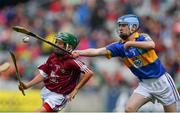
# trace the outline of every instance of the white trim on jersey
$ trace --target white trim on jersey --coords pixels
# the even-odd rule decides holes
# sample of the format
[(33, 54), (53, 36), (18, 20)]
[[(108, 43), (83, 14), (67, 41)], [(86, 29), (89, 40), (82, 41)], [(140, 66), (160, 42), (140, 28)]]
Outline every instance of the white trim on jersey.
[(42, 70), (39, 69), (40, 74), (44, 77), (46, 77), (44, 78), (48, 77), (48, 74), (47, 74)]
[(147, 42), (148, 41), (152, 41), (152, 39), (149, 35), (145, 33), (141, 33), (140, 35), (144, 36)]
[(74, 60), (77, 65), (79, 66), (81, 71), (86, 73), (90, 72), (90, 69), (85, 65), (81, 62), (77, 60)]

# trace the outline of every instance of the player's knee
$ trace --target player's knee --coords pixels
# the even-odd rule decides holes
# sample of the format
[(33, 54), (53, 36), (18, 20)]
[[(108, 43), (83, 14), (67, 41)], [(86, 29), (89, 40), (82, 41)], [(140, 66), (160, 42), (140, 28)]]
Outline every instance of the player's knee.
[(125, 107), (125, 112), (136, 112), (136, 110), (133, 106), (127, 105)]

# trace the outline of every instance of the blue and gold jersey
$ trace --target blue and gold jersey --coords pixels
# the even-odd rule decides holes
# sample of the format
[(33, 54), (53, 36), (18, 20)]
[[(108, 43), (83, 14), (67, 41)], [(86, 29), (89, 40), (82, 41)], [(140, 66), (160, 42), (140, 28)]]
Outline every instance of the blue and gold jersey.
[[(123, 61), (126, 65), (132, 72), (135, 75), (141, 80), (144, 79), (154, 78), (158, 78), (165, 73), (165, 69), (161, 63), (154, 49), (149, 49), (149, 50), (141, 48), (131, 47), (129, 49), (125, 49), (124, 47), (124, 43), (122, 42), (117, 42), (112, 44), (111, 44), (107, 46), (106, 45), (106, 49), (110, 51), (110, 54), (108, 54), (112, 57), (121, 57)], [(141, 34), (136, 37), (136, 41), (146, 41), (151, 40), (149, 36), (146, 34)]]

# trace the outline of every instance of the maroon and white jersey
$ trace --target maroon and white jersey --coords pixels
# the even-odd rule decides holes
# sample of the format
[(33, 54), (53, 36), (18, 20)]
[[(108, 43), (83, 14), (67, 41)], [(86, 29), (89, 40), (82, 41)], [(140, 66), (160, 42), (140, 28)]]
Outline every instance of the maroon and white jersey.
[(45, 77), (44, 82), (46, 88), (53, 92), (66, 95), (72, 92), (75, 87), (78, 83), (80, 78), (80, 74), (82, 73), (86, 73), (90, 72), (90, 71), (84, 63), (80, 61), (73, 58), (73, 57), (69, 55), (65, 55), (62, 57), (58, 57), (55, 53), (51, 54), (45, 64), (42, 65), (38, 67), (39, 70), (41, 75)]

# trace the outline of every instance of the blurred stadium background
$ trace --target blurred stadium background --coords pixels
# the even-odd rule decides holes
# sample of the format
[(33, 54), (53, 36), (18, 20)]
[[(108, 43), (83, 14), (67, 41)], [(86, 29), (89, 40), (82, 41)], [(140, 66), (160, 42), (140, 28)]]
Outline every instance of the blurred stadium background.
[[(16, 25), (25, 27), (48, 40), (52, 41), (52, 38), (57, 31), (64, 31), (76, 34), (81, 39), (78, 49), (85, 49), (90, 47), (94, 48), (98, 47), (102, 47), (117, 40), (118, 40), (115, 30), (116, 26), (116, 19), (121, 15), (130, 13), (137, 14), (141, 19), (143, 23), (141, 27), (142, 31), (148, 33), (156, 43), (156, 50), (167, 70), (172, 76), (178, 88), (180, 85), (180, 10), (180, 0), (12, 0), (0, 0), (0, 63), (7, 61), (12, 63), (8, 51), (11, 50), (15, 52), (17, 59), (18, 67), (22, 76), (23, 81), (29, 81), (35, 76), (37, 66), (44, 62), (52, 51), (51, 47), (43, 43), (36, 40), (30, 40), (30, 42), (25, 44), (21, 40), (23, 37), (12, 31), (11, 27)], [(76, 112), (80, 111), (99, 112), (112, 112), (116, 111), (120, 112), (124, 110), (124, 105), (129, 96), (137, 85), (137, 80), (118, 58), (108, 59), (101, 57), (95, 58), (81, 58), (95, 73), (95, 75), (88, 83), (78, 94), (76, 98), (72, 102), (68, 104), (64, 111), (71, 111)], [(41, 106), (40, 91), (42, 84), (40, 84), (26, 91), (26, 96), (24, 96), (18, 91), (17, 84), (17, 80), (15, 77), (15, 70), (13, 64), (7, 71), (0, 73), (0, 112), (15, 111), (33, 111)], [(158, 103), (155, 105), (149, 103), (142, 107), (140, 111), (162, 111), (162, 106)], [(178, 111), (180, 111), (180, 105), (178, 105)]]

